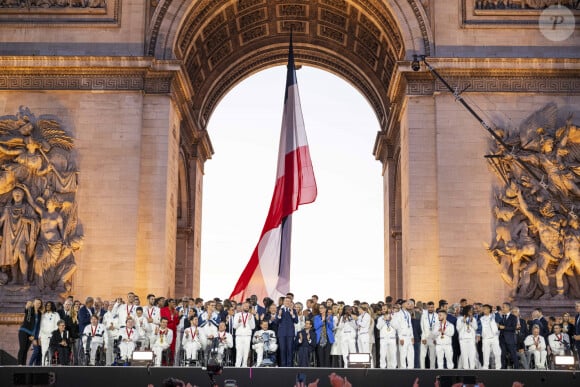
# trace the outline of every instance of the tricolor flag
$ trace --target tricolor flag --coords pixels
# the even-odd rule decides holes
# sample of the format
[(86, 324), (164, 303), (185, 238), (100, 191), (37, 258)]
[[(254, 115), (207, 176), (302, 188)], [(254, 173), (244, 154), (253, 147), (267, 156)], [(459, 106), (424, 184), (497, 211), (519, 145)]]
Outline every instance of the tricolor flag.
[(299, 96), (291, 37), (288, 58), (286, 89), (280, 139), (276, 183), (267, 218), (259, 240), (250, 259), (231, 294), (230, 299), (242, 301), (254, 293), (260, 301), (267, 296), (275, 300), (289, 291), (290, 277), (291, 215), (300, 205), (314, 202), (317, 191), (304, 125)]

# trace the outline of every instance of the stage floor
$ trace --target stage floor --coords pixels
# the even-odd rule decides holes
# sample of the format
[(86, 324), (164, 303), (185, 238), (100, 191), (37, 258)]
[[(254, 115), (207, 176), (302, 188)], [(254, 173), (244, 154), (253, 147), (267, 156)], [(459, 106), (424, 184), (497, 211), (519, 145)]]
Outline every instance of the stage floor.
[[(457, 382), (466, 376), (474, 376), (487, 387), (511, 387), (514, 381), (520, 381), (527, 387), (565, 387), (580, 386), (580, 376), (574, 371), (519, 371), (509, 370), (491, 371), (439, 370), (403, 370), (357, 369), (303, 368), (224, 368), (222, 374), (215, 377), (219, 386), (224, 386), (224, 381), (228, 379), (236, 380), (239, 387), (255, 386), (294, 387), (298, 374), (305, 374), (307, 384), (320, 378), (319, 387), (330, 387), (329, 375), (333, 373), (348, 378), (353, 387), (412, 387), (415, 378), (419, 377), (421, 387), (432, 387), (436, 377), (440, 376), (444, 382), (452, 381)], [(39, 367), (1, 366), (0, 371), (0, 387), (17, 386), (109, 387), (122, 386), (132, 386), (147, 387), (150, 383), (156, 387), (161, 386), (161, 382), (171, 376), (201, 387), (210, 386), (210, 380), (206, 370), (192, 367), (151, 367), (141, 366), (119, 367)]]

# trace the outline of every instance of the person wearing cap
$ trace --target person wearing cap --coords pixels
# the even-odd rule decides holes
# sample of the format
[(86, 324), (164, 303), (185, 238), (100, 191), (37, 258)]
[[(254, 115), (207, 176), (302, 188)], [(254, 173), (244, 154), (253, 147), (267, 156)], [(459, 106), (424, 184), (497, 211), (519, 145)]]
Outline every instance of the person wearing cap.
[(436, 346), (437, 362), (437, 369), (444, 369), (444, 361), (446, 361), (447, 369), (454, 369), (453, 357), (452, 338), (455, 332), (454, 326), (447, 319), (447, 311), (441, 308), (438, 312), (438, 323), (434, 325), (434, 329), (432, 332)]

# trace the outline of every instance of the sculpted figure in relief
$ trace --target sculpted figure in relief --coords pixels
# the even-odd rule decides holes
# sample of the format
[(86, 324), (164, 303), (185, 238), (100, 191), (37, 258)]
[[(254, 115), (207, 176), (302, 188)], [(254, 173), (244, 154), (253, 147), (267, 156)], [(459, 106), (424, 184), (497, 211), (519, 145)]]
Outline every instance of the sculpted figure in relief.
[(580, 208), (580, 129), (573, 124), (571, 118), (562, 126), (557, 126), (558, 112), (556, 104), (549, 104), (526, 119), (519, 129), (503, 130), (499, 129), (495, 131), (502, 139), (504, 143), (494, 142), (488, 159), (490, 166), (499, 178), (495, 193), (497, 206), (493, 210), (494, 226), (494, 240), (487, 248), (491, 256), (500, 267), (501, 276), (510, 287), (512, 296), (526, 299), (580, 297), (580, 240), (579, 221), (574, 209)]
[(82, 245), (83, 237), (81, 228), (78, 223), (76, 202), (77, 178), (72, 139), (61, 127), (56, 119), (44, 117), (37, 118), (27, 109), (21, 108), (17, 116), (0, 117), (0, 207), (2, 211), (0, 222), (2, 237), (0, 244), (0, 285), (36, 286), (41, 289), (59, 290), (65, 293), (70, 289), (72, 276), (76, 270), (75, 255)]

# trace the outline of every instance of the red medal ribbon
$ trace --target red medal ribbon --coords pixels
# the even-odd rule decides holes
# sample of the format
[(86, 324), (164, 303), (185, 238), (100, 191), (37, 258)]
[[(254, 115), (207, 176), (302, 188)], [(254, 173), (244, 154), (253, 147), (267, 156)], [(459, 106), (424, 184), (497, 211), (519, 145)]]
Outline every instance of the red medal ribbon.
[(132, 328), (130, 329), (128, 329), (126, 328), (127, 337), (130, 341), (131, 336), (133, 332)]
[(242, 314), (242, 320), (244, 328), (246, 327), (246, 323), (249, 316), (249, 314), (244, 312)]
[(96, 332), (98, 326), (95, 326), (93, 330), (93, 326), (91, 324), (91, 333), (93, 337), (95, 336)]

